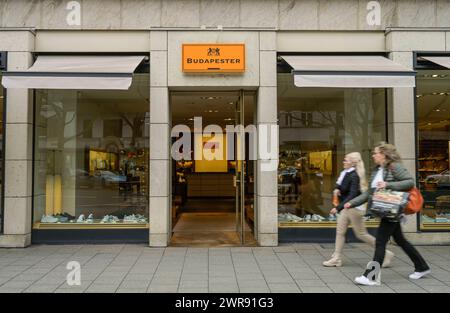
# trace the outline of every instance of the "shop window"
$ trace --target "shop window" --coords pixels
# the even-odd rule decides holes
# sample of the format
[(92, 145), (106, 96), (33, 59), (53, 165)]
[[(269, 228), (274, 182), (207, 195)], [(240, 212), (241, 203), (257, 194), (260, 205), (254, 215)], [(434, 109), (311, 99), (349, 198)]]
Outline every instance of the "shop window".
[(418, 171), (417, 175), (420, 188), (425, 200), (424, 209), (421, 214), (420, 223), (422, 230), (450, 230), (450, 165), (449, 160), (450, 138), (450, 70), (419, 70), (417, 76), (416, 100), (417, 104), (417, 124), (419, 145), (418, 152)]
[(34, 228), (41, 229), (128, 228), (147, 228), (149, 223), (148, 208), (149, 184), (149, 140), (148, 136), (149, 96), (149, 77), (148, 73), (134, 75), (130, 89), (125, 91), (111, 90), (36, 90), (35, 129)]
[[(386, 89), (316, 88), (301, 88), (295, 87), (292, 73), (278, 73), (279, 161), (278, 176), (278, 195), (279, 223), (280, 227), (335, 227), (337, 216), (330, 216), (329, 212), (332, 207), (332, 192), (342, 167), (344, 156), (351, 152), (360, 152), (365, 163), (367, 177), (374, 165), (371, 156), (371, 150), (375, 143), (386, 140)], [(379, 221), (367, 215), (366, 220), (367, 226), (376, 226)]]

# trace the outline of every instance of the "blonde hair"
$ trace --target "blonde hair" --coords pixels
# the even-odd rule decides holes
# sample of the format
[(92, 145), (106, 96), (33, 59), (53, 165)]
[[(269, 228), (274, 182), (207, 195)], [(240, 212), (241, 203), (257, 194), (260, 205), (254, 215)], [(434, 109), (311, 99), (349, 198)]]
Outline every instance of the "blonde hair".
[(394, 145), (382, 142), (375, 146), (375, 148), (378, 148), (379, 152), (385, 156), (386, 160), (386, 165), (390, 165), (391, 163), (400, 162), (401, 162), (401, 157), (396, 148)]
[(353, 152), (346, 155), (351, 164), (355, 169), (357, 174), (358, 174), (360, 181), (360, 188), (361, 192), (363, 192), (367, 191), (368, 187), (367, 179), (366, 178), (364, 162), (363, 161), (360, 153), (358, 152)]

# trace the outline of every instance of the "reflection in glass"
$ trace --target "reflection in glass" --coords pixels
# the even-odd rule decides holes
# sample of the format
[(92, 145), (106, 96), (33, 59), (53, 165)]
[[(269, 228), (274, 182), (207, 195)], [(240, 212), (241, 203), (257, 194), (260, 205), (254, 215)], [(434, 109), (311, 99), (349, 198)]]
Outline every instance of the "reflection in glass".
[(301, 224), (315, 222), (329, 223), (336, 221), (336, 216), (330, 216), (329, 212), (332, 207), (332, 192), (342, 167), (342, 162), (345, 155), (355, 151), (360, 152), (366, 165), (372, 168), (371, 149), (375, 143), (386, 140), (386, 104), (385, 89), (298, 88), (294, 86), (293, 75), (289, 73), (279, 73), (278, 78), (278, 105), (279, 145), (278, 194), (279, 221), (282, 225)]
[(136, 74), (128, 91), (72, 90), (36, 90), (35, 161), (34, 226), (40, 228), (83, 226), (88, 227), (148, 225), (149, 138), (149, 87), (148, 74)]
[(450, 181), (449, 160), (450, 138), (450, 71), (444, 70), (420, 70), (417, 76), (417, 93), (416, 95), (417, 103), (419, 147), (418, 164), (418, 176), (420, 188), (425, 200), (424, 209), (421, 216), (421, 222), (422, 228), (428, 229), (450, 228)]

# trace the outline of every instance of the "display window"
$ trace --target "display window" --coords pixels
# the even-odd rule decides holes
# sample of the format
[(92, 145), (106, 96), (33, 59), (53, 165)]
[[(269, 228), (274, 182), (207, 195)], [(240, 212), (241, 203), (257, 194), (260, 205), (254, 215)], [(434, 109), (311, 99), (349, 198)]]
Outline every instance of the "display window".
[[(366, 175), (370, 175), (371, 169), (374, 165), (371, 156), (371, 148), (378, 142), (386, 140), (386, 88), (299, 88), (294, 85), (292, 73), (278, 73), (278, 107), (279, 142), (278, 193), (278, 213), (279, 227), (336, 227), (337, 216), (329, 213), (332, 207), (332, 195), (336, 182), (343, 167), (342, 163), (345, 155), (351, 152), (360, 152), (365, 163)], [(368, 215), (365, 217), (367, 226), (378, 226), (378, 220)]]
[(450, 165), (449, 160), (450, 138), (450, 69), (424, 69), (417, 72), (417, 86), (416, 91), (418, 146), (417, 171), (419, 186), (425, 201), (424, 208), (420, 216), (420, 230), (450, 230)]
[(35, 91), (35, 140), (34, 173), (34, 198), (33, 225), (35, 229), (147, 228), (149, 223), (148, 197), (149, 191), (149, 73), (134, 74), (132, 86), (127, 90), (69, 90), (43, 89)]

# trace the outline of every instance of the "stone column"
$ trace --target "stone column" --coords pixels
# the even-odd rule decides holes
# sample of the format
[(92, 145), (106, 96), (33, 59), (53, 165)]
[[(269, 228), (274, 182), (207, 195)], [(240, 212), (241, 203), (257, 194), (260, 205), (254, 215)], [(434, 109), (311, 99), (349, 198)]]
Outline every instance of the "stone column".
[(167, 246), (170, 240), (171, 228), (170, 207), (171, 203), (170, 172), (170, 155), (169, 151), (170, 135), (169, 127), (170, 125), (168, 86), (167, 71), (168, 73), (167, 54), (168, 50), (167, 39), (168, 34), (167, 31), (152, 31), (150, 41), (150, 174), (150, 206), (149, 210), (150, 226), (150, 246), (159, 247)]
[[(276, 150), (272, 158), (258, 154), (257, 169), (257, 208), (258, 212), (257, 217), (258, 228), (257, 241), (260, 246), (278, 246), (278, 199), (277, 176), (278, 152), (278, 128), (276, 128), (276, 138), (270, 138), (270, 140), (276, 140)], [(260, 131), (262, 126), (277, 127), (277, 80), (276, 57), (276, 32), (260, 32), (260, 86), (258, 90), (257, 113), (257, 123), (259, 140), (267, 140), (267, 135)], [(274, 163), (275, 162), (277, 166), (269, 166)]]
[[(415, 179), (416, 167), (415, 121), (414, 106), (414, 88), (393, 88), (388, 91), (388, 137), (389, 143), (393, 144), (397, 147), (398, 151), (402, 157), (404, 165)], [(411, 69), (413, 68), (413, 56), (412, 52), (392, 52), (389, 57), (395, 62)], [(408, 216), (408, 220), (402, 229), (406, 232), (417, 232), (417, 215)]]
[[(32, 203), (32, 174), (33, 111), (32, 90), (22, 89), (8, 89), (6, 95), (5, 146), (5, 155), (4, 206), (4, 230), (0, 238), (0, 247), (25, 247), (31, 245)], [(28, 32), (19, 32), (0, 32), (0, 50), (8, 50), (7, 71), (19, 71), (28, 69), (32, 62), (31, 53), (35, 36)]]

